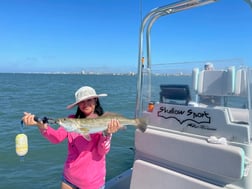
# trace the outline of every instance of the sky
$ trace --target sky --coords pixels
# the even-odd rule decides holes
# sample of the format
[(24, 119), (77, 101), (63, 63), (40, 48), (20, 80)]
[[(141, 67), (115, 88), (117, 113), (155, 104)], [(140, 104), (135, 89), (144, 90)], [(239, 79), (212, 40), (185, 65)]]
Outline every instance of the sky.
[[(173, 0), (0, 0), (0, 73), (39, 72), (79, 72), (83, 70), (90, 72), (137, 72), (138, 56), (139, 30), (142, 18), (152, 9), (174, 2)], [(210, 60), (239, 58), (246, 64), (252, 65), (252, 54), (251, 50), (252, 38), (252, 9), (244, 0), (221, 0), (216, 3), (160, 18), (154, 25), (152, 29), (152, 61), (156, 63)]]

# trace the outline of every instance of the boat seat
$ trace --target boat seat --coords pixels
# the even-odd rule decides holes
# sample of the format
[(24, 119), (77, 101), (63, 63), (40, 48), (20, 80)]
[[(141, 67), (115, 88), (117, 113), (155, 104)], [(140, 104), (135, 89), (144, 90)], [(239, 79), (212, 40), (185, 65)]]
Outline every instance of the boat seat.
[(247, 124), (248, 126), (249, 122), (249, 111), (248, 109), (232, 108), (228, 108), (227, 111), (228, 109), (228, 114), (231, 122), (241, 124)]
[(199, 69), (198, 68), (194, 68), (192, 73), (193, 83), (193, 88), (196, 93), (199, 97), (198, 101), (201, 103), (209, 105), (221, 105), (222, 103), (222, 98), (226, 96), (234, 95), (235, 69), (234, 67), (231, 67), (226, 70), (205, 70), (199, 71)]
[(160, 85), (161, 92), (160, 93), (160, 102), (163, 103), (167, 103), (180, 105), (180, 104), (184, 105), (188, 105), (188, 103), (191, 99), (189, 87), (188, 85), (174, 85), (170, 84), (172, 85)]
[(228, 79), (227, 75), (228, 77), (227, 71), (221, 70), (216, 70), (210, 71), (204, 70), (199, 73), (198, 87), (198, 91), (197, 91), (199, 95), (204, 95), (221, 96), (225, 96), (229, 94), (230, 94), (229, 88), (228, 86), (229, 84)]
[(153, 189), (157, 188), (182, 189), (186, 188), (189, 189), (220, 189), (224, 187), (217, 186), (200, 180), (199, 180), (183, 174), (181, 174), (172, 170), (166, 169), (162, 167), (146, 161), (140, 160), (136, 160), (133, 167), (132, 179), (131, 180), (130, 189)]
[[(239, 147), (221, 144), (216, 144), (208, 143), (207, 140), (190, 137), (173, 133), (165, 132), (150, 128), (152, 126), (148, 126), (148, 129), (143, 133), (136, 131), (135, 141), (136, 153), (136, 159), (138, 159), (177, 171), (186, 175), (203, 180), (207, 180), (212, 183), (217, 183), (220, 185), (224, 185), (235, 182), (243, 178), (245, 166), (245, 154), (243, 149)], [(160, 148), (160, 146), (164, 146), (167, 148)]]

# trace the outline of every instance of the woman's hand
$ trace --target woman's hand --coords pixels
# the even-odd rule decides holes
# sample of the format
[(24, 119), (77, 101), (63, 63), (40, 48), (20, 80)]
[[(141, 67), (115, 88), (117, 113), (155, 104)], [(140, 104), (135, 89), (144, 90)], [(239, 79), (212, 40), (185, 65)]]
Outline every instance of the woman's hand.
[(36, 126), (41, 129), (47, 129), (47, 124), (45, 124), (41, 122), (36, 122), (34, 119), (35, 115), (34, 115), (30, 113), (24, 112), (24, 115), (22, 119), (25, 125), (30, 126)]
[(112, 119), (109, 123), (107, 128), (104, 132), (104, 133), (106, 136), (111, 134), (117, 132), (118, 130), (121, 126), (118, 120), (114, 119)]

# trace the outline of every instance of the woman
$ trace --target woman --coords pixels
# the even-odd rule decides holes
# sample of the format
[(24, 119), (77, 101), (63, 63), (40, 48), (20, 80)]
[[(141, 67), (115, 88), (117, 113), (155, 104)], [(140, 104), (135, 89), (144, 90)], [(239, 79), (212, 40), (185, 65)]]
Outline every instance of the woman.
[[(77, 133), (72, 132), (68, 132), (62, 127), (60, 127), (56, 130), (51, 127), (47, 124), (43, 124), (42, 122), (38, 122), (34, 121), (34, 116), (36, 116), (26, 112), (24, 114), (23, 120), (26, 125), (36, 125), (40, 130), (41, 134), (51, 142), (51, 143), (56, 144), (61, 142), (65, 139), (69, 140), (68, 141), (68, 154), (67, 159), (65, 163), (64, 168), (61, 186), (61, 189), (74, 189), (78, 188), (85, 189), (100, 189), (104, 188), (105, 182), (106, 170), (106, 166), (105, 155), (109, 152), (112, 134), (116, 132), (120, 126), (118, 120), (111, 120), (106, 131), (99, 133), (90, 134), (91, 140), (87, 140), (81, 135)], [(77, 90), (75, 94), (76, 101), (72, 104), (66, 107), (70, 109), (78, 105), (77, 111), (75, 115), (70, 115), (69, 118), (95, 118), (102, 115), (104, 113), (99, 101), (99, 97), (108, 95), (104, 94), (97, 95), (94, 89), (88, 86), (84, 86)]]

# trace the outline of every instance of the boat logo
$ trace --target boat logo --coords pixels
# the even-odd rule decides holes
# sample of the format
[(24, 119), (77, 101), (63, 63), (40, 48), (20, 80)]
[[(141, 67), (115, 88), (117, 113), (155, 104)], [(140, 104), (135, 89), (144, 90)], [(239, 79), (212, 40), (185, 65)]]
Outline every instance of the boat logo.
[(206, 123), (210, 124), (211, 122), (211, 118), (208, 112), (205, 111), (197, 112), (192, 109), (177, 109), (173, 107), (169, 108), (167, 107), (161, 106), (158, 112), (157, 111), (157, 116), (166, 119), (173, 119), (177, 120), (180, 124), (182, 124), (188, 121), (197, 123), (198, 124)]

